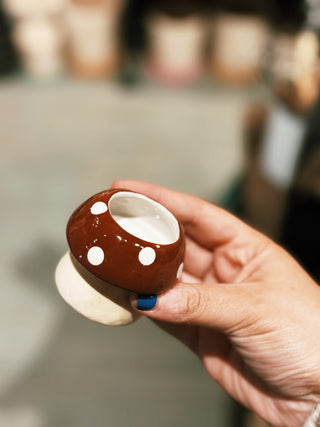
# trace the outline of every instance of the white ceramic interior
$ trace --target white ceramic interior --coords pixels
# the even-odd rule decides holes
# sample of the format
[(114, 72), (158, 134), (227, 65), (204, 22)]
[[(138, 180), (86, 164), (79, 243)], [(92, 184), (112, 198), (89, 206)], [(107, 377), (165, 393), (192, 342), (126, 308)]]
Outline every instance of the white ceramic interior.
[(143, 195), (122, 191), (113, 195), (109, 201), (109, 211), (114, 220), (118, 223), (119, 226), (132, 235), (141, 239), (152, 243), (165, 245), (174, 243), (179, 239), (180, 231), (178, 223), (176, 219), (165, 207)]

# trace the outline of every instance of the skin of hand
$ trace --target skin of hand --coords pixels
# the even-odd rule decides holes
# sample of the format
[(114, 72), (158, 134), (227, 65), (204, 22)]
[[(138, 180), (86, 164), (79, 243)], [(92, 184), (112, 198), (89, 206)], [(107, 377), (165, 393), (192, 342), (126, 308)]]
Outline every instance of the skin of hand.
[(128, 189), (145, 194), (166, 206), (181, 221), (186, 237), (186, 250), (184, 270), (180, 283), (158, 297), (154, 308), (143, 313), (190, 348), (200, 359), (210, 375), (228, 394), (269, 423), (278, 427), (301, 427), (320, 401), (320, 288), (288, 253), (269, 239), (222, 209), (200, 199), (150, 184), (133, 181), (122, 180), (114, 182), (113, 187)]

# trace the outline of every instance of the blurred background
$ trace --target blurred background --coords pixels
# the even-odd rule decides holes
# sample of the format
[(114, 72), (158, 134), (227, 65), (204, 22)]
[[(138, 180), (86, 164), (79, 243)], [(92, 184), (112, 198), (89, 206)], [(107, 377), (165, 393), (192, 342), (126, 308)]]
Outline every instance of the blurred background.
[(112, 328), (92, 323), (69, 308), (58, 295), (54, 283), (54, 267), (66, 250), (65, 227), (69, 216), (80, 203), (93, 194), (109, 187), (115, 178), (133, 178), (152, 182), (201, 197), (223, 206), (285, 246), (315, 278), (319, 280), (320, 218), (319, 51), (320, 0), (0, 0), (0, 135), (1, 205), (0, 394), (0, 427), (71, 427), (176, 426), (261, 427), (265, 424), (232, 401), (206, 374), (199, 362), (187, 349), (144, 319), (124, 328)]

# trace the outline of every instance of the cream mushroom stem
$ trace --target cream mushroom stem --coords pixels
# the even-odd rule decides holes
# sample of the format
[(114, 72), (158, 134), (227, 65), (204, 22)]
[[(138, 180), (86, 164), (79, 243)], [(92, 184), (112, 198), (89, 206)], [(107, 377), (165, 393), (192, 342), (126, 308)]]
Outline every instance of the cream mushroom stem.
[(112, 285), (108, 284), (95, 276), (82, 266), (70, 252), (67, 252), (60, 261), (56, 269), (55, 278), (58, 290), (61, 296), (71, 307), (84, 316), (93, 321), (107, 325), (114, 326), (122, 326), (127, 325), (137, 320), (140, 316), (132, 310), (130, 303), (130, 292)]

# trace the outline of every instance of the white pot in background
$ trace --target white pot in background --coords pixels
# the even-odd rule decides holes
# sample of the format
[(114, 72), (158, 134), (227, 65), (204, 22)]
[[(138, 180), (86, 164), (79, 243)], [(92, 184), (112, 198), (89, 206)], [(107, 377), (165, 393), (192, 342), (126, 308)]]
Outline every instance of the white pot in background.
[(22, 64), (25, 70), (31, 75), (35, 77), (52, 77), (59, 73), (63, 69), (62, 46), (62, 36), (60, 28), (54, 22), (44, 17), (37, 17), (35, 18), (27, 18), (19, 20), (15, 25), (13, 35), (14, 42), (20, 54)]

